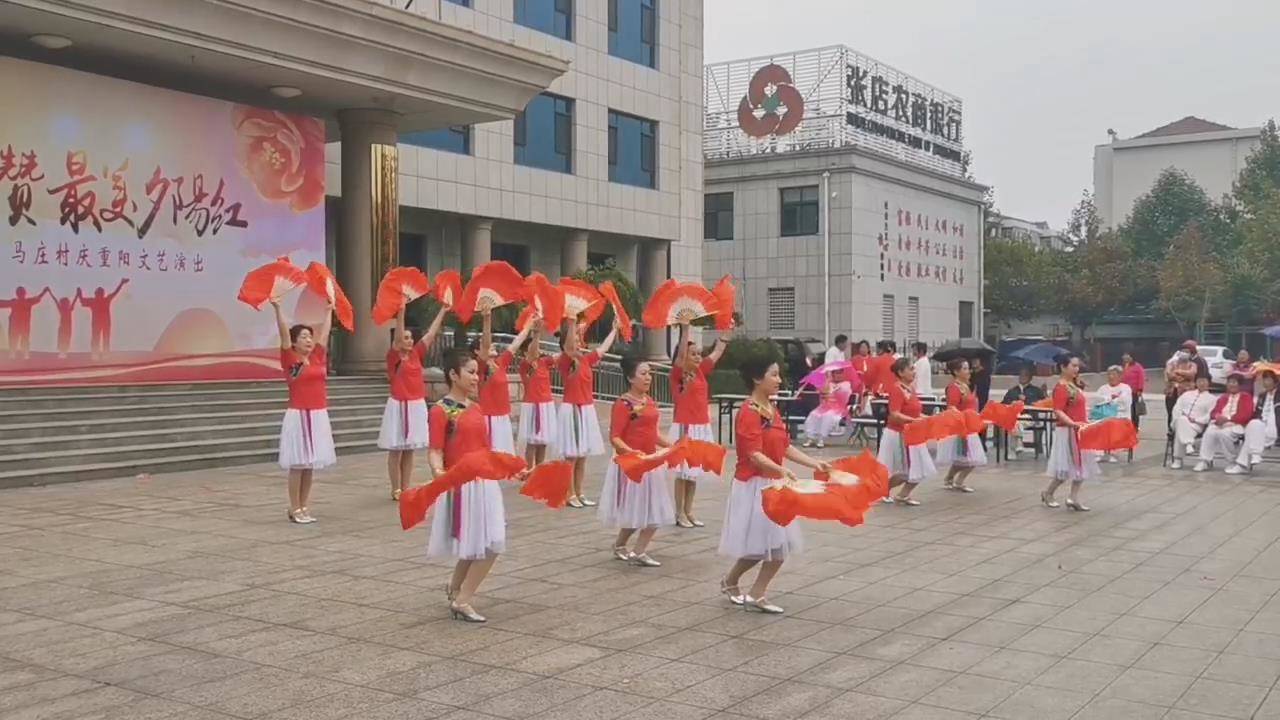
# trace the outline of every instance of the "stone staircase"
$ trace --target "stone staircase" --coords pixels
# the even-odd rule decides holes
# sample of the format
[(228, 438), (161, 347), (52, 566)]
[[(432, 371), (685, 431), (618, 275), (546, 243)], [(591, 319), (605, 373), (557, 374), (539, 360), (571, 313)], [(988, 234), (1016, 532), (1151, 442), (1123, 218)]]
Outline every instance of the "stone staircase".
[[(0, 488), (268, 462), (276, 459), (279, 425), (287, 399), (283, 382), (204, 383), (97, 387), (45, 387), (0, 389)], [(376, 450), (376, 439), (387, 394), (386, 381), (379, 377), (330, 377), (329, 406), (335, 442), (339, 455)]]

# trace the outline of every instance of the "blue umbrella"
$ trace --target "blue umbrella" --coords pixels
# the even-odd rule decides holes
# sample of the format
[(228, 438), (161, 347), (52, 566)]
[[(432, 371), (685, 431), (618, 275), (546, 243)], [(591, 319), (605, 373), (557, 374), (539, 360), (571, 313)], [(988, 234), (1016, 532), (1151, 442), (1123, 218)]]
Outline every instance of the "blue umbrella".
[(1280, 325), (1273, 325), (1262, 330), (1262, 333), (1266, 336), (1273, 339), (1280, 339)]
[(1010, 357), (1032, 364), (1043, 365), (1053, 365), (1057, 363), (1057, 359), (1071, 351), (1051, 343), (1043, 342), (1023, 347), (1009, 354)]

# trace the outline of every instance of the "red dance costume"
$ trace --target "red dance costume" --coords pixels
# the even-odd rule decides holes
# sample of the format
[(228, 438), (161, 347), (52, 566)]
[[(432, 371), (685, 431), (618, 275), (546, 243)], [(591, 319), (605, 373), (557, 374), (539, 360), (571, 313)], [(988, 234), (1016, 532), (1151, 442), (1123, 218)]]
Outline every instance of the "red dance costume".
[(776, 464), (783, 465), (790, 440), (786, 425), (775, 406), (771, 404), (765, 410), (749, 399), (738, 413), (735, 430), (737, 461), (726, 509), (718, 553), (728, 557), (772, 561), (780, 561), (802, 550), (803, 542), (798, 523), (780, 526), (765, 515), (762, 504), (762, 494), (773, 482), (751, 457), (759, 451)]
[[(445, 498), (435, 503), (428, 550), (428, 556), (450, 556), (462, 559), (480, 559), (505, 549), (505, 516), (500, 486), (496, 480), (482, 479), (466, 483), (459, 489), (448, 492)], [(432, 405), (429, 420), (430, 435), (429, 448), (443, 452), (443, 470), (448, 471), (460, 458), (473, 451), (491, 449), (486, 418), (478, 404), (464, 404), (447, 397)]]

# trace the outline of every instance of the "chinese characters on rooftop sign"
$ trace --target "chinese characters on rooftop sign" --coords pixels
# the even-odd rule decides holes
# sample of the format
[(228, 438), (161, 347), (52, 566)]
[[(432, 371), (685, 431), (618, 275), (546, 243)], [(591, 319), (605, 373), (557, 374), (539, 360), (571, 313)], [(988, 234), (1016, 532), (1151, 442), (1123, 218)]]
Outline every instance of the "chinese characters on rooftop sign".
[[(963, 106), (960, 99), (842, 45), (782, 55), (713, 64), (705, 68), (704, 154), (708, 160), (854, 146), (949, 175), (964, 176), (967, 162), (963, 145)], [(788, 81), (760, 87), (762, 77), (786, 77)], [(784, 130), (762, 135), (758, 129), (773, 124)], [(781, 114), (788, 122), (768, 123), (770, 113)], [(797, 124), (790, 116), (795, 107), (804, 113)], [(785, 93), (799, 96), (791, 101)]]

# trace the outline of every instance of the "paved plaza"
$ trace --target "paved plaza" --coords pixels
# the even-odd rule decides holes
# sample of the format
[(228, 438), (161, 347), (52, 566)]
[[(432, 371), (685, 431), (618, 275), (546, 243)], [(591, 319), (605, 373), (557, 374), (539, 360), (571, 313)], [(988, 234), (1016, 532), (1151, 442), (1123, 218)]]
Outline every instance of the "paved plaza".
[[(0, 492), (0, 716), (8, 720), (71, 718), (169, 719), (490, 718), (640, 719), (769, 718), (1092, 720), (1280, 718), (1280, 464), (1245, 479), (1162, 470), (1159, 439), (1148, 438), (1133, 464), (1106, 465), (1107, 482), (1085, 491), (1091, 514), (1047, 509), (1038, 503), (1043, 462), (1024, 460), (979, 472), (973, 496), (924, 487), (919, 508), (878, 507), (862, 528), (806, 523), (807, 553), (784, 566), (771, 597), (788, 611), (781, 618), (733, 609), (716, 591), (728, 561), (715, 555), (725, 485), (705, 485), (699, 500), (705, 530), (663, 529), (651, 553), (665, 564), (656, 570), (624, 566), (609, 555), (612, 534), (598, 527), (592, 510), (549, 511), (508, 490), (509, 546), (475, 604), (491, 621), (481, 627), (448, 620), (443, 591), (450, 566), (424, 558), (426, 530), (402, 531), (385, 489), (382, 454), (350, 456), (318, 480), (312, 510), (322, 522), (306, 527), (286, 522), (284, 480), (271, 465)], [(605, 461), (590, 466), (590, 487), (598, 489)]]

